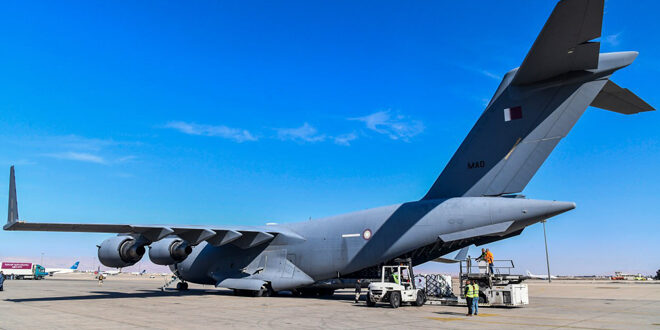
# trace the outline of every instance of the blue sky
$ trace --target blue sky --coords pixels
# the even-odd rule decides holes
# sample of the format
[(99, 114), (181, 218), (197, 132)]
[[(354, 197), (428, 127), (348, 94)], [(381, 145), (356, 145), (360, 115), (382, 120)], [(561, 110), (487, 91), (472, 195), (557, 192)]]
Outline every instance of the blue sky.
[[(9, 2), (0, 14), (0, 73), (0, 166), (16, 165), (20, 217), (26, 220), (85, 222), (211, 224), (258, 224), (303, 220), (418, 199), (426, 192), (483, 110), (505, 72), (519, 65), (556, 2), (519, 0), (491, 2), (306, 1), (294, 2), (65, 2)], [(660, 267), (657, 243), (660, 231), (658, 190), (660, 163), (660, 118), (657, 113), (626, 116), (590, 108), (567, 138), (563, 140), (523, 193), (531, 198), (576, 201), (578, 208), (547, 223), (552, 269), (563, 274), (602, 274), (617, 270), (652, 273)], [(654, 106), (660, 105), (655, 78), (660, 72), (657, 13), (660, 5), (654, 1), (607, 0), (601, 51), (637, 50), (641, 53), (633, 65), (615, 74), (613, 80), (637, 93)], [(0, 257), (92, 256), (105, 234), (0, 232)], [(521, 236), (490, 245), (498, 259), (514, 258), (522, 271), (543, 272), (545, 265), (541, 226), (529, 227)], [(454, 266), (423, 265), (426, 270), (455, 271)], [(7, 186), (7, 175), (1, 175), (0, 186)], [(6, 200), (6, 188), (0, 198)]]

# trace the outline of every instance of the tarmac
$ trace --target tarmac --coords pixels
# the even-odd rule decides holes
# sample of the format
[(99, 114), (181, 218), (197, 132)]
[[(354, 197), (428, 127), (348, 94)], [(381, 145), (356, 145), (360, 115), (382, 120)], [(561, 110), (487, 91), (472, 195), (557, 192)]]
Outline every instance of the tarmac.
[(5, 291), (0, 292), (0, 329), (48, 329), (65, 328), (94, 329), (126, 329), (149, 328), (157, 329), (190, 328), (255, 329), (259, 328), (316, 329), (400, 329), (423, 328), (463, 329), (542, 328), (597, 329), (660, 329), (660, 282), (554, 280), (551, 284), (539, 280), (525, 281), (529, 286), (530, 304), (524, 307), (510, 308), (482, 307), (479, 316), (467, 317), (465, 306), (426, 305), (422, 307), (404, 306), (395, 310), (387, 306), (367, 307), (363, 299), (359, 304), (353, 304), (353, 290), (340, 290), (332, 298), (303, 298), (286, 295), (264, 298), (234, 296), (232, 291), (191, 284), (189, 291), (159, 290), (168, 278), (130, 275), (110, 276), (100, 287), (92, 274), (61, 274), (39, 281), (5, 281)]

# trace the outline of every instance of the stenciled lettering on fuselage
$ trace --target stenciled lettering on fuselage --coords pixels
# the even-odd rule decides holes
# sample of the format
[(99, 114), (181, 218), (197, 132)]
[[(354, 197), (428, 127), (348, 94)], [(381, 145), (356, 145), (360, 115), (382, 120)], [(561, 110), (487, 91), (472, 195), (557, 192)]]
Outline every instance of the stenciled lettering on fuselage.
[(469, 161), (467, 165), (468, 169), (480, 168), (484, 168), (485, 166), (485, 161), (481, 160), (481, 161), (470, 162)]

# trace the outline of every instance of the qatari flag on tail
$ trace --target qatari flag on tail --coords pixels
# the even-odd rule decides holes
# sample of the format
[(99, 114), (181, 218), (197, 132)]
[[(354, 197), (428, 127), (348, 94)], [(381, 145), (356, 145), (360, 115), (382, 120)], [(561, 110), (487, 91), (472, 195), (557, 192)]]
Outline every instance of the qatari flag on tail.
[(522, 109), (519, 105), (515, 107), (507, 108), (504, 109), (504, 120), (508, 122), (509, 121), (513, 120), (522, 119)]

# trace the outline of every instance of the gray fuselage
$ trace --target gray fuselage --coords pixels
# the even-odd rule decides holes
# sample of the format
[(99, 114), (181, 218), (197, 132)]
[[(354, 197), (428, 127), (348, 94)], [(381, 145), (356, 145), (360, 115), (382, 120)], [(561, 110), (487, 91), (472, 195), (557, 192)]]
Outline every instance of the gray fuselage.
[[(247, 249), (241, 249), (231, 244), (217, 247), (204, 243), (200, 244), (184, 262), (176, 265), (179, 275), (187, 281), (214, 285), (226, 278), (246, 277), (262, 279), (281, 289), (311, 284), (304, 275), (297, 280), (284, 281), (280, 286), (279, 278), (296, 278), (296, 270), (306, 274), (314, 281), (338, 277), (386, 262), (420, 248), (434, 245), (438, 247), (431, 257), (436, 257), (447, 252), (441, 248), (444, 242), (441, 237), (445, 235), (453, 235), (478, 236), (490, 235), (501, 237), (521, 229), (526, 226), (574, 208), (574, 203), (498, 197), (464, 197), (442, 200), (429, 200), (393, 205), (331, 217), (285, 225), (290, 229), (307, 240), (293, 241), (278, 235), (270, 244)], [(422, 258), (415, 258), (414, 263), (429, 261)], [(287, 269), (287, 260), (293, 264), (293, 268)], [(461, 237), (451, 237), (452, 242)], [(454, 244), (453, 250), (460, 248)], [(483, 232), (469, 232), (475, 230)]]

